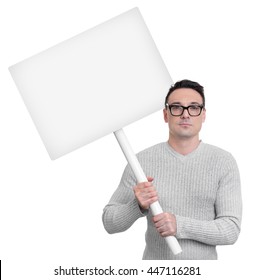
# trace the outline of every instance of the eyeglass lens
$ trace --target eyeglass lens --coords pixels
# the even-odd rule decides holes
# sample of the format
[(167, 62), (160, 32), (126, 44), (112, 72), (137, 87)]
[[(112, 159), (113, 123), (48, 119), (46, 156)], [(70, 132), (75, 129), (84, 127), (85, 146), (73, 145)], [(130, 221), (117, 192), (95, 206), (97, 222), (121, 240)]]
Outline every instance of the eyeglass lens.
[(198, 105), (191, 105), (187, 107), (176, 105), (171, 105), (169, 106), (171, 114), (174, 116), (181, 116), (186, 108), (190, 116), (199, 116), (202, 110), (202, 106)]

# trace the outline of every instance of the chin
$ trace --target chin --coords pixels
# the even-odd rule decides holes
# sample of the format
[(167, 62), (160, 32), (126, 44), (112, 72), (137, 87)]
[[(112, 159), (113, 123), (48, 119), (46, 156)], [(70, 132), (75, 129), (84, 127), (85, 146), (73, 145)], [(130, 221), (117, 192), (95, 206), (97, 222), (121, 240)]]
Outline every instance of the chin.
[(182, 133), (182, 131), (178, 133), (178, 136), (182, 138), (190, 138), (194, 137), (194, 134), (190, 131), (183, 131)]

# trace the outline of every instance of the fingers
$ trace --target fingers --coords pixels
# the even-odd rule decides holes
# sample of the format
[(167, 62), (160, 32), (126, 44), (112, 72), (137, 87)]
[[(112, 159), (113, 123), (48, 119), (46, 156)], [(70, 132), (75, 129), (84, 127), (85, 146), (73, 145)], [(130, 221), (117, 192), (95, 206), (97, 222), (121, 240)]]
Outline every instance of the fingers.
[(174, 235), (176, 235), (177, 229), (176, 224), (176, 220), (175, 215), (174, 215), (170, 213), (163, 213), (156, 215), (153, 217), (153, 221), (155, 226), (157, 230), (163, 238), (164, 237)]
[(133, 190), (134, 190), (135, 195), (141, 208), (146, 209), (148, 209), (150, 205), (151, 204), (158, 200), (158, 198), (157, 193), (155, 188), (152, 184), (153, 179), (152, 177), (148, 177), (148, 182), (139, 183), (139, 184), (135, 186)]

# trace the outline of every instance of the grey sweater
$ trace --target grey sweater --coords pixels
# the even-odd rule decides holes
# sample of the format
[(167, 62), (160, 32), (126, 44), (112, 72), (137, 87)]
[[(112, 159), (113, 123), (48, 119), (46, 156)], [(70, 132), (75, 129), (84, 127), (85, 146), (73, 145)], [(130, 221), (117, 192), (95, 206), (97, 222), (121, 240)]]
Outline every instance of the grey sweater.
[(137, 156), (146, 175), (154, 178), (153, 183), (158, 192), (159, 200), (164, 212), (169, 212), (175, 214), (177, 223), (177, 232), (176, 236), (184, 252), (174, 256), (163, 239), (159, 234), (153, 224), (151, 211), (141, 211), (132, 189), (137, 183), (131, 168), (127, 164), (120, 183), (103, 212), (103, 221), (105, 229), (110, 233), (117, 233), (127, 230), (139, 217), (147, 217), (146, 245), (142, 259), (151, 260), (178, 259), (182, 260), (189, 259), (217, 259), (216, 245), (227, 245), (232, 244), (237, 240), (240, 230), (242, 207), (239, 172), (236, 162), (231, 154), (217, 147), (200, 142), (196, 150), (185, 156), (178, 153), (165, 142), (156, 145), (140, 152)]

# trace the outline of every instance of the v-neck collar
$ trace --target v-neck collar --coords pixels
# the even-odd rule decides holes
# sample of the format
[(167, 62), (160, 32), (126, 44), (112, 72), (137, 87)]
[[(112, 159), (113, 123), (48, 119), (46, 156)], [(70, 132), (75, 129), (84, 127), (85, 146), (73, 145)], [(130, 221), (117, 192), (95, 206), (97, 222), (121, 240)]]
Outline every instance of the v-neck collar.
[(169, 152), (175, 157), (183, 162), (187, 160), (188, 159), (192, 158), (202, 150), (204, 144), (201, 140), (200, 142), (196, 149), (195, 149), (191, 152), (186, 155), (181, 154), (174, 150), (168, 142), (165, 142), (165, 147), (167, 150)]

